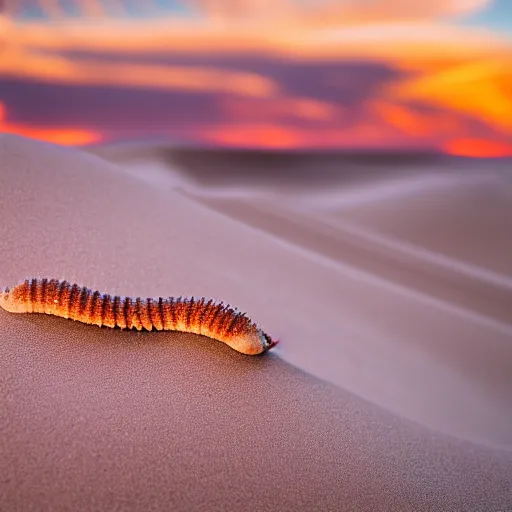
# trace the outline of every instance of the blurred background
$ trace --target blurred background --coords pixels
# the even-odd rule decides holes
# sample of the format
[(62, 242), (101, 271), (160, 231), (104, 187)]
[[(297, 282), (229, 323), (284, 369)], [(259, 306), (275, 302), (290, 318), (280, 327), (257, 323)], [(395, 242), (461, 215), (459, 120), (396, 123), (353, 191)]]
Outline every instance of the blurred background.
[(471, 157), (512, 157), (512, 2), (508, 0), (430, 0), (426, 2), (399, 0), (2, 0), (0, 19), (0, 130), (67, 145), (89, 145), (119, 141), (161, 141), (178, 146), (287, 150), (358, 150), (434, 152)]

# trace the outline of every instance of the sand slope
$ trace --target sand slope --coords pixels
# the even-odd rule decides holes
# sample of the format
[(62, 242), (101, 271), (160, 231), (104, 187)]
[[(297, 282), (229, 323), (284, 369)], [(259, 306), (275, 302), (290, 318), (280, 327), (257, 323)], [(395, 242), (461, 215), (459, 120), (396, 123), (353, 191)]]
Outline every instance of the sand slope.
[[(42, 315), (12, 315), (0, 310), (0, 510), (406, 510), (506, 510), (512, 508), (512, 454), (450, 437), (392, 414), (346, 390), (316, 379), (272, 355), (258, 358), (243, 356), (223, 345), (201, 337), (171, 333), (132, 333), (96, 328)], [(339, 328), (338, 316), (321, 316), (330, 306), (318, 298), (334, 296), (341, 285), (328, 266), (315, 265), (308, 257), (266, 235), (207, 208), (180, 194), (147, 186), (97, 157), (5, 135), (0, 138), (0, 285), (9, 284), (30, 275), (63, 277), (113, 293), (151, 295), (205, 294), (232, 302), (249, 311), (269, 332), (284, 330), (291, 348), (296, 334), (314, 344), (321, 335)], [(366, 380), (376, 387), (380, 384), (368, 373)], [(306, 288), (316, 301), (303, 295)], [(361, 300), (368, 296), (359, 290)]]
[[(285, 341), (277, 348), (285, 360), (321, 378), (326, 379), (392, 411), (440, 431), (492, 446), (512, 448), (512, 313), (512, 272), (506, 265), (512, 245), (512, 183), (510, 179), (510, 161), (475, 161), (438, 156), (410, 155), (284, 154), (218, 150), (177, 150), (150, 143), (94, 148), (94, 152), (119, 164), (123, 171), (174, 197), (177, 192), (227, 217), (221, 223), (231, 231), (233, 218), (246, 225), (245, 236), (259, 240), (251, 258), (260, 264), (244, 279), (256, 296), (270, 298), (262, 312)], [(231, 264), (227, 252), (224, 263)]]

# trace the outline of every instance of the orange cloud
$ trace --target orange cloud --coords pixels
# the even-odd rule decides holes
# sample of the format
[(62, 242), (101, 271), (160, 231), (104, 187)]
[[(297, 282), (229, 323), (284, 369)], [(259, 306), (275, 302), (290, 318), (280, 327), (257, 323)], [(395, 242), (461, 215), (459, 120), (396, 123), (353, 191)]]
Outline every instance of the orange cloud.
[(281, 127), (274, 125), (253, 125), (247, 126), (229, 125), (215, 127), (214, 129), (207, 129), (201, 130), (199, 136), (206, 141), (223, 146), (238, 147), (252, 147), (272, 149), (294, 149), (302, 146), (304, 142), (304, 138), (300, 131), (285, 127)]
[(317, 149), (390, 148), (403, 149), (408, 147), (409, 141), (389, 130), (387, 126), (381, 123), (363, 120), (348, 128), (325, 128), (317, 129), (292, 127), (275, 124), (242, 125), (236, 124), (225, 124), (206, 129), (202, 129), (195, 133), (196, 137), (203, 141), (229, 147), (246, 147), (276, 149)]
[(490, 57), (484, 60), (479, 60), (469, 63), (457, 64), (450, 66), (442, 65), (440, 69), (427, 69), (413, 78), (393, 85), (387, 91), (392, 97), (402, 100), (415, 100), (479, 119), (491, 126), (506, 133), (512, 134), (512, 58), (500, 59)]
[(487, 30), (432, 22), (428, 20), (398, 20), (378, 17), (369, 22), (348, 21), (344, 16), (337, 18), (330, 16), (320, 23), (314, 21), (314, 15), (320, 11), (316, 8), (301, 17), (271, 17), (265, 21), (263, 31), (261, 20), (240, 20), (230, 23), (219, 22), (209, 18), (170, 18), (162, 17), (146, 19), (106, 18), (99, 22), (86, 17), (70, 18), (52, 23), (37, 21), (17, 21), (0, 17), (0, 36), (6, 48), (11, 47), (38, 50), (82, 50), (90, 52), (109, 52), (150, 54), (156, 51), (175, 52), (221, 52), (236, 53), (247, 51), (285, 56), (299, 56), (303, 58), (358, 58), (367, 57), (403, 60), (407, 55), (415, 61), (434, 55), (445, 57), (450, 55), (460, 60), (491, 54), (510, 56), (511, 39)]
[(512, 157), (512, 143), (506, 143), (497, 141), (481, 139), (462, 138), (449, 141), (443, 148), (446, 153), (453, 155), (471, 157), (491, 158), (504, 157)]
[(21, 124), (9, 123), (7, 120), (7, 114), (6, 107), (0, 101), (0, 131), (19, 135), (27, 137), (63, 145), (78, 146), (91, 144), (100, 141), (102, 138), (99, 132), (72, 127), (46, 128), (41, 128), (33, 127)]
[(72, 128), (53, 129), (49, 128), (32, 128), (25, 126), (18, 126), (12, 125), (7, 127), (6, 132), (57, 144), (69, 146), (84, 146), (99, 142), (102, 138), (99, 133), (91, 131)]
[(278, 87), (272, 80), (254, 73), (239, 72), (206, 67), (187, 67), (106, 62), (100, 60), (88, 59), (75, 60), (55, 55), (15, 50), (6, 48), (0, 61), (0, 75), (27, 78), (32, 78), (51, 83), (115, 85), (122, 86), (134, 86), (163, 89), (179, 89), (189, 91), (201, 91), (226, 92), (257, 97), (268, 97), (276, 93)]
[(384, 100), (375, 100), (370, 102), (368, 106), (370, 111), (375, 114), (389, 125), (397, 129), (403, 134), (412, 138), (431, 138), (434, 136), (452, 136), (458, 133), (463, 133), (464, 129), (464, 124), (462, 119), (452, 112), (446, 111), (441, 111), (425, 113), (419, 113), (403, 105)]
[(422, 137), (429, 136), (432, 132), (432, 123), (423, 117), (419, 116), (403, 106), (384, 101), (372, 101), (369, 106), (380, 118), (392, 126), (398, 129), (403, 133), (415, 137)]
[[(381, 60), (396, 65), (407, 65), (408, 69), (422, 69), (426, 62), (467, 62), (491, 56), (511, 60), (512, 40), (485, 29), (464, 27), (439, 22), (402, 21), (400, 22), (376, 22), (365, 24), (339, 25), (329, 28), (302, 27), (302, 31), (293, 32), (293, 44), (288, 40), (288, 55), (292, 53), (297, 56), (314, 59), (327, 58), (338, 59), (349, 58)], [(286, 46), (286, 38), (290, 37), (290, 33), (284, 33), (284, 37), (276, 42), (276, 51), (284, 51), (280, 44)]]

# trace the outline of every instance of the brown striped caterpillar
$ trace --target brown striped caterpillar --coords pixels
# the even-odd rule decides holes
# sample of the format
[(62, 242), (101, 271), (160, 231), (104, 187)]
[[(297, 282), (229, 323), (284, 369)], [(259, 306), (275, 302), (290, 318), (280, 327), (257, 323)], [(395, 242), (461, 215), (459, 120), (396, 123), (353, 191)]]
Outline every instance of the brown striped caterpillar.
[(235, 350), (244, 354), (253, 355), (264, 353), (277, 343), (246, 316), (227, 305), (202, 298), (198, 300), (191, 298), (148, 299), (113, 296), (55, 279), (32, 279), (0, 292), (0, 306), (8, 312), (19, 313), (44, 313), (74, 320), (87, 324), (115, 328), (145, 330), (170, 330), (200, 334), (224, 342)]

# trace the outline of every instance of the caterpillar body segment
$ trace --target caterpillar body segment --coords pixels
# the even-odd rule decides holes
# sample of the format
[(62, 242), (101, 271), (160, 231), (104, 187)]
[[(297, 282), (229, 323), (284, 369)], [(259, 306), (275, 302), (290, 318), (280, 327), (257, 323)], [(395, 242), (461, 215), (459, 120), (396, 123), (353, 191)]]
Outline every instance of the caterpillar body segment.
[(12, 288), (0, 291), (0, 306), (7, 311), (14, 313), (44, 313), (78, 321), (82, 323), (113, 328), (144, 330), (170, 330), (200, 334), (223, 342), (239, 352), (250, 355), (257, 355), (265, 352), (277, 343), (245, 315), (226, 305), (211, 300), (190, 298), (137, 298), (113, 296), (63, 281), (52, 279), (28, 279)]

